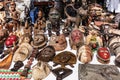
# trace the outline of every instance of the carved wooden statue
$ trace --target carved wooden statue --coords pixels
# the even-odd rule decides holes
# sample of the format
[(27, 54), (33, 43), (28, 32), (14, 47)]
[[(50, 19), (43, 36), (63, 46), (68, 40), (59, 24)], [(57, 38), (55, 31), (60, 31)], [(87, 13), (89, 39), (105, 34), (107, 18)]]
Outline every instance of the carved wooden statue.
[(60, 20), (61, 16), (58, 10), (54, 8), (51, 8), (49, 14), (49, 21), (51, 21), (47, 24), (48, 30), (48, 35), (51, 36), (52, 34), (52, 30), (54, 33), (55, 31), (57, 36), (60, 35)]
[(19, 20), (20, 15), (16, 10), (16, 4), (13, 0), (10, 4), (9, 9), (9, 14), (10, 18), (9, 16), (9, 21), (6, 25), (6, 27), (9, 31), (10, 32), (17, 31), (15, 30), (20, 29)]
[(43, 16), (43, 11), (41, 10), (39, 10), (38, 15), (38, 17), (34, 25), (34, 34), (39, 34), (41, 32), (42, 33), (43, 31), (43, 34), (46, 30), (46, 25), (45, 18)]
[(26, 20), (25, 23), (25, 27), (23, 29), (24, 34), (27, 34), (32, 35), (32, 26), (30, 25), (28, 20)]

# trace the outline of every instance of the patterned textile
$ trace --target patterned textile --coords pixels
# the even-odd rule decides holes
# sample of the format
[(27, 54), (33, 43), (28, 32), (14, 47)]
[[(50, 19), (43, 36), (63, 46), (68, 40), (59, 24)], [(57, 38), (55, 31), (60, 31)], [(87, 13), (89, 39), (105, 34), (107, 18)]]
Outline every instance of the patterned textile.
[[(13, 72), (10, 70), (4, 69), (0, 69), (0, 80), (22, 80), (20, 74), (21, 74), (23, 70), (18, 70), (17, 72)], [(29, 70), (28, 77), (25, 79), (23, 80), (30, 80), (32, 76), (31, 72), (33, 71)]]

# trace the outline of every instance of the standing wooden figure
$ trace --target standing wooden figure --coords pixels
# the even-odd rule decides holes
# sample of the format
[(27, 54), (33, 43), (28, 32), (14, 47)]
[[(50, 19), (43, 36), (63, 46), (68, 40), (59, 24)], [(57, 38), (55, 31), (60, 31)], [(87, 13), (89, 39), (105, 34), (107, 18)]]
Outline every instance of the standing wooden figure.
[(48, 33), (50, 37), (52, 33), (52, 31), (56, 32), (56, 35), (59, 35), (60, 33), (60, 15), (59, 11), (54, 8), (51, 8), (50, 12), (49, 13), (49, 19), (50, 23), (47, 24), (48, 28)]
[(9, 9), (9, 17), (10, 15), (9, 21), (6, 25), (6, 27), (9, 31), (10, 32), (16, 31), (18, 29), (19, 31), (20, 27), (19, 21), (20, 15), (16, 10), (16, 4), (13, 0), (10, 4)]
[(41, 32), (45, 32), (46, 25), (45, 18), (43, 16), (43, 11), (41, 10), (39, 10), (38, 15), (38, 17), (34, 25), (34, 34), (37, 34)]

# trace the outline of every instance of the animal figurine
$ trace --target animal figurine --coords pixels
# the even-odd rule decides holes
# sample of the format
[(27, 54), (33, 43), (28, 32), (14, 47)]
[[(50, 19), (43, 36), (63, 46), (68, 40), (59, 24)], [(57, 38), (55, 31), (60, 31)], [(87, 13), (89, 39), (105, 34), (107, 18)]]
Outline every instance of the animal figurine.
[(86, 63), (90, 63), (88, 62), (92, 61), (93, 55), (91, 48), (87, 45), (82, 45), (84, 46), (79, 47), (77, 51), (77, 56), (79, 61), (86, 64)]
[(78, 13), (77, 9), (75, 9), (73, 4), (69, 4), (65, 7), (64, 11), (67, 17), (67, 19), (65, 25), (66, 26), (70, 26), (68, 27), (72, 26), (72, 23), (75, 23), (76, 26), (79, 26), (81, 19)]
[(76, 0), (74, 3), (68, 4), (65, 6), (64, 11), (66, 16), (67, 16), (65, 24), (65, 26), (67, 26), (73, 28), (76, 24), (77, 28), (80, 24), (85, 25), (87, 25), (87, 19), (88, 15), (87, 12), (88, 14), (87, 10), (88, 12), (87, 7), (84, 6), (86, 6), (84, 2), (83, 3), (82, 5), (82, 1)]
[(62, 34), (58, 35), (60, 36), (53, 35), (50, 37), (49, 44), (50, 45), (54, 47), (56, 51), (60, 51), (64, 50), (67, 46), (67, 41), (64, 35)]

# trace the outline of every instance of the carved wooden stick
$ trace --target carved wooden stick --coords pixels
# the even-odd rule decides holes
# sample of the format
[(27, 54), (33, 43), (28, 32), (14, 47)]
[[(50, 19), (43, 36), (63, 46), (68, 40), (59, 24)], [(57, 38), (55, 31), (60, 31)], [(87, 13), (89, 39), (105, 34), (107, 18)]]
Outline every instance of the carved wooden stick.
[(24, 78), (28, 76), (28, 71), (30, 70), (32, 63), (33, 62), (36, 55), (38, 51), (38, 49), (34, 49), (31, 55), (30, 56), (30, 57), (27, 63), (24, 68), (23, 72), (21, 74), (21, 78)]

